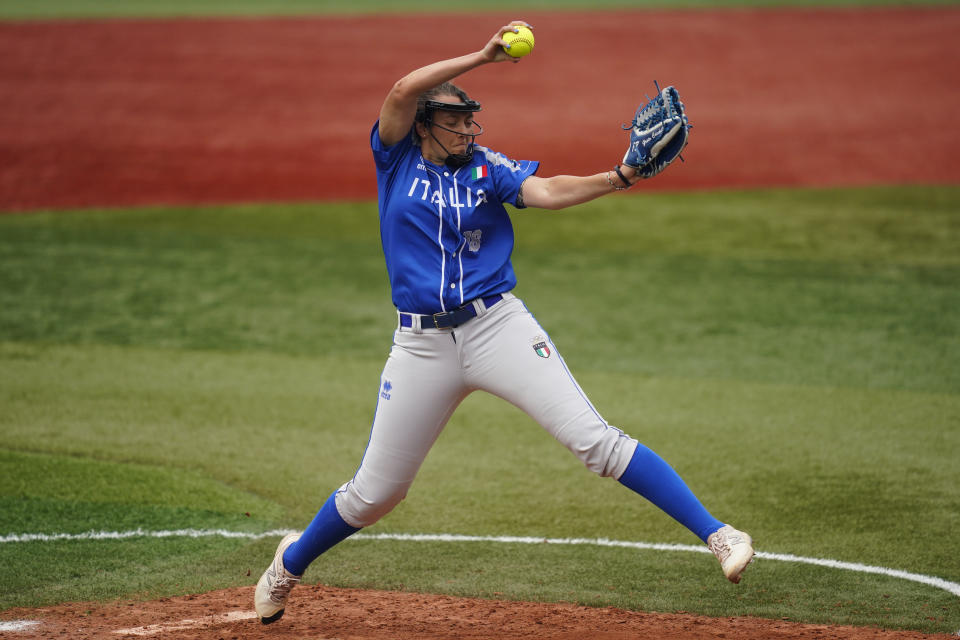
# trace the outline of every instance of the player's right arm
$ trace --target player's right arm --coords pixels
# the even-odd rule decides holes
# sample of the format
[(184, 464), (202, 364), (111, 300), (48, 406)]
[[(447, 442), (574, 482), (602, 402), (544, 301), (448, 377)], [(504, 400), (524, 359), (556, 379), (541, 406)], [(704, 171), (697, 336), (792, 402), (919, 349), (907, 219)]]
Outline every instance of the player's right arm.
[(415, 118), (418, 98), (421, 94), (470, 70), (484, 64), (509, 60), (516, 62), (520, 59), (508, 56), (501, 46), (507, 44), (502, 38), (503, 34), (514, 29), (516, 25), (530, 26), (524, 21), (515, 21), (500, 28), (481, 50), (455, 58), (440, 61), (412, 71), (395, 83), (386, 97), (380, 112), (379, 127), (380, 138), (385, 146), (391, 146), (402, 140), (409, 133)]

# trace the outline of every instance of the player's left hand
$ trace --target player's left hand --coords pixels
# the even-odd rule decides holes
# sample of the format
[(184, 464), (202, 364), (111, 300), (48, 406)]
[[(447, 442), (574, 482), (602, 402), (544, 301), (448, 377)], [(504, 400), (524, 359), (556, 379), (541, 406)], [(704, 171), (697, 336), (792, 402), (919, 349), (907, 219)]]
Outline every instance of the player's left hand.
[(502, 37), (507, 31), (516, 31), (516, 27), (523, 26), (532, 29), (532, 26), (525, 21), (515, 20), (508, 25), (501, 27), (487, 43), (481, 51), (481, 53), (488, 62), (499, 62), (510, 61), (516, 63), (520, 61), (520, 58), (514, 58), (507, 54), (503, 47), (508, 44)]
[(688, 132), (691, 127), (683, 104), (675, 87), (668, 86), (646, 104), (639, 107), (629, 127), (630, 132), (628, 149), (623, 158), (623, 165), (636, 168), (636, 174), (648, 179), (661, 172), (681, 154), (688, 142)]

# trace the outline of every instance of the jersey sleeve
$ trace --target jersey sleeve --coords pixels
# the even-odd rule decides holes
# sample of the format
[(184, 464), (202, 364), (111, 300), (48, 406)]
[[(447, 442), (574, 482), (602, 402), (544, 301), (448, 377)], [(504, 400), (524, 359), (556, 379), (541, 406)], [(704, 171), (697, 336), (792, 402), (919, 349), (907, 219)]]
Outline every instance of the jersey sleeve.
[(391, 146), (385, 146), (380, 138), (379, 131), (379, 119), (373, 126), (371, 131), (370, 142), (375, 162), (378, 170), (382, 172), (388, 172), (409, 149), (413, 146), (412, 135), (412, 131), (402, 140)]
[(511, 159), (501, 153), (486, 149), (482, 149), (495, 186), (498, 199), (501, 203), (506, 203), (518, 208), (526, 208), (521, 202), (518, 206), (517, 198), (523, 181), (531, 175), (535, 174), (539, 167), (539, 161), (523, 160), (519, 161)]

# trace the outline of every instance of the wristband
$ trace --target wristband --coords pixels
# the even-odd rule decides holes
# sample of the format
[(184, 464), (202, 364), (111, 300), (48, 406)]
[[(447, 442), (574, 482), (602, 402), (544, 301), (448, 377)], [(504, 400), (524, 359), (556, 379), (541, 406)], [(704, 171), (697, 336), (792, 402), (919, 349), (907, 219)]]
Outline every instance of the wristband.
[(608, 171), (604, 174), (608, 183), (613, 189), (617, 191), (625, 190), (629, 187), (619, 186), (613, 182), (610, 171)]

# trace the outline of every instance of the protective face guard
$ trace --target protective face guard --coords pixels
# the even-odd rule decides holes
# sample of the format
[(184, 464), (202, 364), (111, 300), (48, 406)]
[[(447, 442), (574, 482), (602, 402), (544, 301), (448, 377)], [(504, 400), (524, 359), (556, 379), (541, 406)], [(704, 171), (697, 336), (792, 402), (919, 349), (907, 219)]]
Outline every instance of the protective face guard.
[[(431, 136), (444, 151), (448, 153), (445, 164), (453, 169), (457, 169), (469, 163), (473, 156), (475, 138), (483, 133), (483, 127), (475, 121), (471, 125), (479, 131), (475, 133), (467, 133), (448, 128), (433, 121), (433, 113), (438, 110), (449, 111), (459, 113), (482, 111), (479, 101), (468, 100), (461, 103), (448, 103), (431, 100), (425, 101), (424, 119)], [(433, 125), (451, 133), (470, 136), (470, 141), (464, 154), (452, 154), (443, 146), (432, 132)]]

